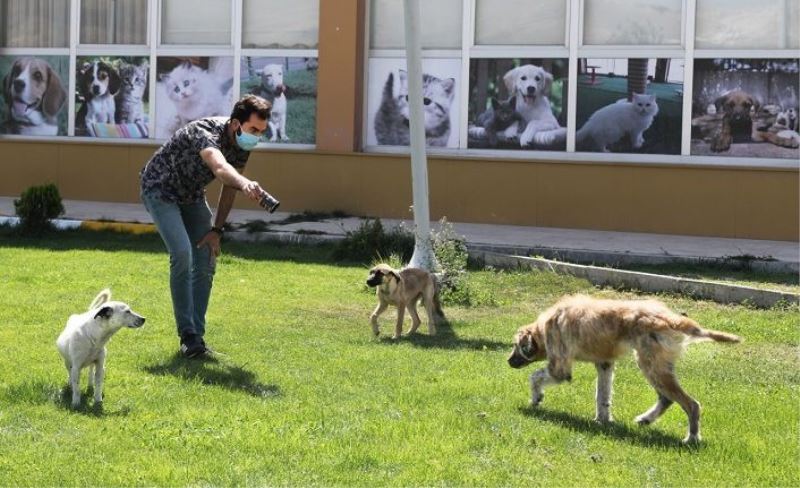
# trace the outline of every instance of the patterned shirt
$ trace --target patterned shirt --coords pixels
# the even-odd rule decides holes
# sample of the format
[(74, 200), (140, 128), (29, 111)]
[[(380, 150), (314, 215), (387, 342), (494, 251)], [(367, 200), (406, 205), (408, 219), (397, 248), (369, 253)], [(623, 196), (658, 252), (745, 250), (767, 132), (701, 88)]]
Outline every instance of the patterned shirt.
[(243, 150), (227, 135), (228, 117), (210, 117), (196, 120), (176, 131), (170, 139), (161, 146), (140, 172), (142, 192), (154, 195), (165, 201), (182, 204), (194, 203), (205, 199), (205, 187), (215, 179), (215, 175), (199, 154), (201, 150), (212, 147), (220, 150), (228, 163), (238, 170), (244, 169), (250, 153)]

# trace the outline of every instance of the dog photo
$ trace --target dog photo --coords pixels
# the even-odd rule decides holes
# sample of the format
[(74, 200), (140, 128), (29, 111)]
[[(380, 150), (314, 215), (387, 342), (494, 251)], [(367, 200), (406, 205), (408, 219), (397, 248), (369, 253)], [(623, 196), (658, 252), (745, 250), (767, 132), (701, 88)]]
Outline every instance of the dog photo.
[[(399, 58), (374, 58), (369, 60), (367, 106), (367, 131), (366, 144), (370, 146), (380, 145), (401, 146), (408, 146), (410, 142), (408, 91), (408, 76), (405, 59)], [(459, 127), (460, 121), (458, 81), (460, 75), (461, 61), (457, 59), (424, 59), (422, 63), (423, 73), (423, 108), (426, 143), (428, 147), (455, 148), (459, 146)]]
[(148, 88), (149, 72), (149, 62), (147, 57), (87, 57), (81, 56), (76, 58), (75, 135), (80, 136), (112, 138), (147, 138), (149, 134), (149, 92)]
[(268, 123), (268, 133), (262, 138), (262, 142), (278, 143), (314, 144), (316, 124), (317, 58), (290, 57), (255, 57), (243, 56), (241, 63), (241, 95), (252, 94), (263, 97), (272, 103), (271, 117)]
[(578, 60), (578, 75), (576, 125), (576, 150), (588, 152), (638, 153), (655, 154), (681, 154), (683, 82), (684, 74), (683, 60), (663, 58), (653, 59), (599, 59), (583, 58)]
[(568, 59), (471, 59), (470, 64), (470, 81), (468, 127), (468, 148), (525, 149), (565, 151), (566, 147), (566, 120)]
[(712, 341), (726, 343), (738, 343), (742, 339), (732, 334), (704, 328), (687, 316), (674, 312), (657, 300), (618, 300), (598, 299), (583, 295), (576, 295), (563, 298), (550, 308), (540, 314), (534, 323), (521, 327), (514, 337), (513, 347), (507, 361), (511, 368), (521, 368), (538, 361), (545, 361), (544, 367), (530, 375), (531, 407), (536, 408), (543, 400), (545, 386), (571, 381), (574, 362), (591, 362), (597, 368), (596, 412), (595, 421), (603, 423), (611, 422), (612, 387), (615, 362), (633, 351), (640, 370), (657, 394), (657, 401), (652, 407), (637, 417), (636, 422), (643, 425), (654, 423), (673, 403), (677, 403), (687, 415), (689, 426), (685, 443), (693, 443), (700, 440), (700, 404), (681, 388), (675, 372), (675, 364), (688, 344), (699, 341)]
[(0, 134), (35, 136), (67, 136), (67, 120), (68, 116), (67, 91), (69, 76), (69, 56), (58, 56), (41, 55), (37, 56), (0, 56)]
[(692, 106), (691, 155), (731, 156), (788, 159), (800, 160), (800, 130), (798, 126), (800, 61), (796, 59), (697, 59), (694, 65), (694, 84)]
[(161, 139), (168, 138), (177, 130), (190, 122), (204, 117), (219, 116), (229, 116), (233, 107), (233, 57), (159, 57), (157, 61), (156, 78), (155, 137)]

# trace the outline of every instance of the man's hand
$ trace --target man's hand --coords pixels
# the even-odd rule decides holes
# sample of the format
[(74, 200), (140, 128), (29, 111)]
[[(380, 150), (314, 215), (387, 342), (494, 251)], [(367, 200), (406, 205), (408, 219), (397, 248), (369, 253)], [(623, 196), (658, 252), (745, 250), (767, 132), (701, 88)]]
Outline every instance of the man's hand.
[(249, 180), (242, 189), (242, 192), (252, 200), (257, 201), (259, 200), (261, 196), (262, 190), (260, 186), (256, 181)]
[(213, 231), (209, 231), (197, 244), (197, 248), (201, 248), (206, 245), (209, 248), (212, 258), (215, 258), (219, 256), (221, 252), (220, 236), (217, 232)]

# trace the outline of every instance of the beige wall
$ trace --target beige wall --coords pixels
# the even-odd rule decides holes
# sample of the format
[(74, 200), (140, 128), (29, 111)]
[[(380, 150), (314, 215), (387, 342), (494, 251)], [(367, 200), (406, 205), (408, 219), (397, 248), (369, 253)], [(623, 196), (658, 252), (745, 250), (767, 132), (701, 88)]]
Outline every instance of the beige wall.
[[(798, 240), (799, 198), (798, 170), (767, 170), (589, 163), (584, 164), (535, 161), (430, 157), (429, 162), (432, 218), (448, 217), (451, 221), (474, 222), (785, 240)], [(247, 172), (282, 200), (282, 211), (342, 210), (355, 215), (410, 217), (410, 164), (406, 156), (359, 154), (362, 93), (364, 0), (322, 1), (320, 11), (320, 56), (317, 119), (317, 152), (257, 151), (252, 154)], [(153, 146), (65, 142), (14, 142), (0, 139), (0, 195), (18, 195), (27, 185), (57, 182), (64, 198), (122, 202), (138, 202), (138, 171), (157, 147)], [(256, 208), (240, 197), (238, 205)]]

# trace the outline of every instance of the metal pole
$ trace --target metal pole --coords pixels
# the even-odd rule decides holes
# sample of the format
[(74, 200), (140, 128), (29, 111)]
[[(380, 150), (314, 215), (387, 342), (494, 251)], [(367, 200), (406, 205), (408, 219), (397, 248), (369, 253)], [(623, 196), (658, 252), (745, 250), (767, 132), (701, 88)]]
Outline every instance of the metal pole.
[(409, 266), (433, 271), (436, 265), (431, 243), (427, 162), (422, 89), (422, 70), (420, 28), (420, 0), (404, 0), (405, 37), (408, 81), (410, 120), (410, 135), (413, 199), (413, 208), (415, 227), (415, 248)]

